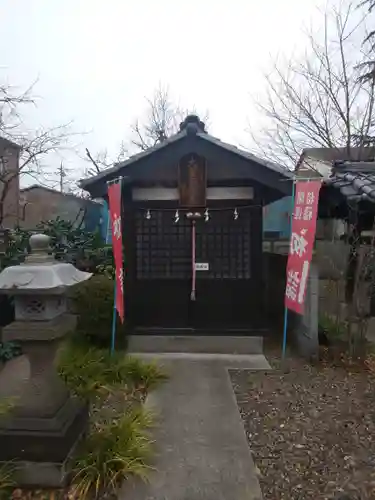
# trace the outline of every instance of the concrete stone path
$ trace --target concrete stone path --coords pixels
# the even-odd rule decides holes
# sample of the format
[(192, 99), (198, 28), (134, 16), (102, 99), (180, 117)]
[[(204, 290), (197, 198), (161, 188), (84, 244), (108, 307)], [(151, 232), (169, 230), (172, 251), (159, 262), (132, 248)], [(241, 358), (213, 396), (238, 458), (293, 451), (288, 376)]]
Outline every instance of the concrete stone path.
[(158, 421), (154, 431), (156, 453), (154, 466), (155, 470), (151, 472), (148, 483), (134, 482), (125, 482), (119, 498), (133, 500), (261, 500), (262, 497), (254, 465), (229, 377), (228, 368), (259, 369), (271, 369), (263, 355), (195, 355), (180, 354), (142, 355), (142, 357), (158, 359), (169, 371), (170, 380), (149, 396), (147, 403), (158, 415)]

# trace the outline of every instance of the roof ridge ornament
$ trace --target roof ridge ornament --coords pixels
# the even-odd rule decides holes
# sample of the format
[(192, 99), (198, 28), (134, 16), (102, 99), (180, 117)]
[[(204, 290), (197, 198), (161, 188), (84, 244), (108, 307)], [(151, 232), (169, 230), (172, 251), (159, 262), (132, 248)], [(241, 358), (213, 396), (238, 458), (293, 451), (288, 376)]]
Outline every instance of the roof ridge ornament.
[(186, 130), (187, 134), (191, 135), (195, 135), (198, 133), (206, 133), (205, 127), (205, 123), (199, 119), (201, 118), (194, 114), (190, 114), (185, 117), (185, 118), (180, 124), (180, 131), (182, 131)]

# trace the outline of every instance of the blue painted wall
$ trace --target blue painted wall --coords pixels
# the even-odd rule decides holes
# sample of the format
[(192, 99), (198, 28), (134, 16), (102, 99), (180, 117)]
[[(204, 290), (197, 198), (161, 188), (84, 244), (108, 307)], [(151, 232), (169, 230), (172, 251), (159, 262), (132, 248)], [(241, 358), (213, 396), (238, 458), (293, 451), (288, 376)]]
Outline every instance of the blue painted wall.
[[(112, 241), (111, 232), (108, 228), (109, 216), (109, 211), (108, 206), (106, 202), (104, 202), (101, 206), (101, 218), (102, 222), (101, 227), (101, 233), (104, 241), (108, 241), (109, 245)], [(107, 233), (108, 231), (108, 235), (107, 237)], [(108, 240), (107, 239), (108, 236)]]
[(263, 233), (274, 233), (279, 232), (279, 236), (281, 239), (285, 239), (289, 238), (290, 234), (290, 215), (292, 211), (292, 207), (291, 205), (292, 201), (291, 197), (285, 197), (271, 204), (264, 207), (263, 212)]
[(94, 232), (98, 230), (101, 231), (101, 206), (98, 204), (91, 203), (87, 204), (85, 217), (84, 220), (85, 229), (90, 232)]

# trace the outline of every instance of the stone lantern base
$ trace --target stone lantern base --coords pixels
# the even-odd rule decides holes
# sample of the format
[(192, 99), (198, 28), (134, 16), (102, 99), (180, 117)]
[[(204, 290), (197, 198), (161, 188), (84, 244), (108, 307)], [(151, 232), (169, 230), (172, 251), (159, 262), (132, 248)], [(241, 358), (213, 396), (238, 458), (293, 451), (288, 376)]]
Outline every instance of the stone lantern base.
[(69, 476), (69, 460), (76, 445), (87, 428), (88, 420), (88, 406), (70, 398), (61, 410), (52, 418), (37, 419), (25, 418), (12, 418), (11, 426), (7, 427), (3, 425), (0, 429), (0, 462), (11, 462), (15, 469), (15, 479), (18, 485), (24, 487), (61, 487), (65, 485)]
[(14, 406), (8, 417), (0, 419), (0, 462), (12, 461), (16, 468), (16, 482), (22, 486), (60, 487), (64, 485), (68, 472), (66, 464), (77, 442), (88, 427), (88, 405), (70, 395), (65, 385), (56, 372), (54, 364), (55, 356), (61, 337), (74, 328), (75, 318), (67, 313), (47, 321), (16, 321), (3, 329), (3, 340), (8, 341), (22, 339), (24, 356), (17, 358), (6, 364), (0, 375), (0, 399), (11, 398)]

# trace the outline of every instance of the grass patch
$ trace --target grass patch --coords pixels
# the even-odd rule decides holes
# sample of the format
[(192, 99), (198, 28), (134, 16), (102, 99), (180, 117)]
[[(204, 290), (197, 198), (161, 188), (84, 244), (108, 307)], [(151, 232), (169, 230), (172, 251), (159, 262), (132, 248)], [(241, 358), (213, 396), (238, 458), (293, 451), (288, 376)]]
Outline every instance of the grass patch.
[(91, 400), (99, 394), (107, 393), (120, 386), (129, 392), (137, 392), (144, 394), (167, 378), (165, 371), (155, 363), (143, 361), (137, 358), (127, 355), (122, 352), (115, 352), (112, 356), (109, 351), (84, 344), (78, 344), (71, 339), (63, 345), (58, 357), (58, 371), (72, 392), (83, 398)]
[(17, 398), (15, 397), (8, 397), (1, 400), (0, 401), (0, 418), (4, 417), (11, 413), (11, 412), (15, 405)]
[(94, 424), (91, 432), (78, 451), (73, 461), (73, 481), (72, 492), (75, 497), (80, 499), (93, 498), (100, 498), (104, 494), (115, 493), (118, 486), (125, 480), (131, 476), (137, 476), (145, 480), (149, 467), (147, 463), (152, 453), (151, 442), (148, 431), (152, 423), (152, 416), (140, 406), (136, 408), (130, 408), (122, 415), (109, 422), (101, 422)]
[(119, 360), (119, 368), (122, 373), (122, 376), (129, 381), (135, 389), (145, 394), (146, 393), (152, 390), (168, 378), (167, 374), (163, 368), (153, 361), (146, 362), (133, 356), (127, 356)]
[(14, 467), (11, 463), (8, 463), (0, 465), (0, 500), (8, 500), (11, 496), (12, 491), (16, 484), (14, 480)]
[(131, 475), (145, 478), (149, 469), (148, 462), (152, 449), (149, 431), (152, 421), (150, 413), (145, 411), (141, 403), (146, 393), (167, 378), (165, 371), (154, 362), (146, 362), (118, 351), (112, 355), (108, 350), (99, 348), (71, 339), (63, 345), (58, 354), (58, 371), (70, 389), (78, 396), (91, 402), (90, 417), (90, 427), (88, 435), (78, 448), (72, 460), (72, 497), (84, 500), (101, 498), (105, 495), (114, 493), (118, 486)]

